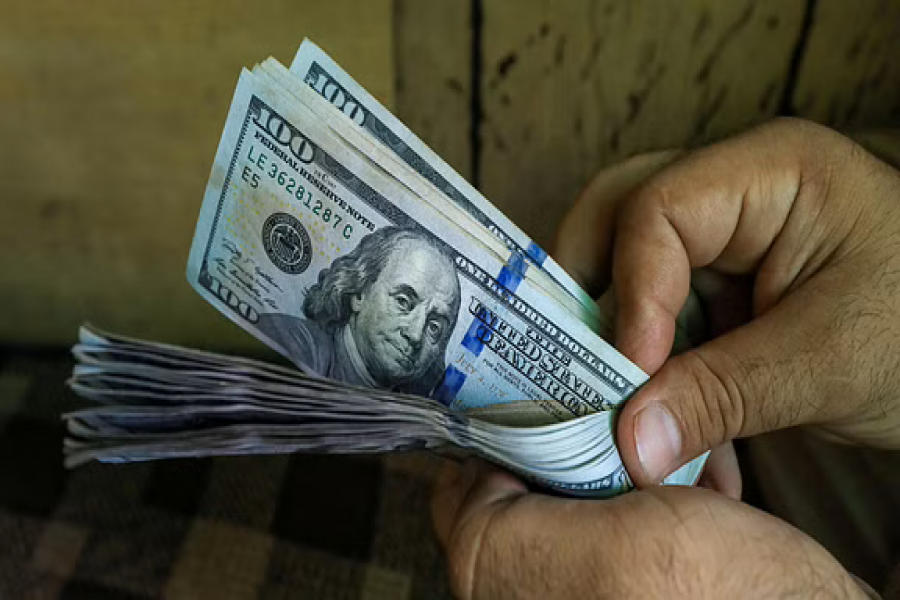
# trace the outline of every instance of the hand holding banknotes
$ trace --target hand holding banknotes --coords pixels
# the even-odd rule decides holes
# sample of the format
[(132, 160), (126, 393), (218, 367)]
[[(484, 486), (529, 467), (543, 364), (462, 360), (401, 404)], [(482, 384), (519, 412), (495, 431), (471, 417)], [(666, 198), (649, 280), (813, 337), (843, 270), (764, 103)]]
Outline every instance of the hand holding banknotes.
[[(617, 424), (617, 442), (626, 467), (642, 491), (600, 503), (530, 494), (515, 478), (475, 467), (464, 471), (449, 469), (439, 484), (433, 507), (437, 532), (447, 550), (453, 584), (463, 598), (538, 597), (707, 597), (769, 597), (820, 590), (849, 598), (862, 593), (838, 562), (808, 537), (786, 523), (706, 489), (654, 487), (660, 479), (690, 458), (735, 438), (805, 424), (833, 440), (900, 449), (900, 354), (896, 351), (900, 335), (900, 174), (836, 133), (808, 123), (786, 120), (765, 125), (735, 138), (682, 156), (661, 155), (639, 158), (600, 175), (584, 193), (563, 226), (559, 262), (596, 287), (613, 282), (617, 301), (616, 346), (653, 377), (624, 406)], [(714, 298), (719, 311), (709, 315), (713, 339), (691, 351), (667, 360), (677, 313), (687, 297), (692, 273), (701, 297)]]
[[(612, 313), (600, 307), (553, 259), (442, 160), (310, 40), (303, 41), (289, 71), (272, 57), (241, 73), (212, 168), (187, 266), (188, 281), (214, 307), (294, 363), (295, 369), (117, 335), (85, 325), (72, 352), (77, 360), (68, 386), (93, 405), (66, 414), (65, 464), (73, 467), (89, 461), (122, 462), (208, 456), (298, 452), (367, 453), (456, 448), (486, 458), (535, 483), (565, 495), (608, 498), (634, 489), (614, 443), (613, 428), (619, 407), (648, 377), (603, 339), (612, 335)], [(706, 459), (705, 453), (665, 479), (665, 484), (695, 483)], [(682, 350), (691, 344), (687, 319), (678, 323), (674, 347)]]

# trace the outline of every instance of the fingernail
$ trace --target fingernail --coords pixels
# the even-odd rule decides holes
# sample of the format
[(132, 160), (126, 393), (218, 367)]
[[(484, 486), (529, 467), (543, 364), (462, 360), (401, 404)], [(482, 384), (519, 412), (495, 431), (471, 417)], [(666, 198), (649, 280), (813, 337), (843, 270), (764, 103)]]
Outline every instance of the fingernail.
[(643, 409), (636, 415), (635, 434), (639, 461), (646, 477), (654, 483), (660, 483), (669, 473), (680, 454), (681, 447), (680, 432), (674, 419), (668, 410), (661, 406), (655, 404)]

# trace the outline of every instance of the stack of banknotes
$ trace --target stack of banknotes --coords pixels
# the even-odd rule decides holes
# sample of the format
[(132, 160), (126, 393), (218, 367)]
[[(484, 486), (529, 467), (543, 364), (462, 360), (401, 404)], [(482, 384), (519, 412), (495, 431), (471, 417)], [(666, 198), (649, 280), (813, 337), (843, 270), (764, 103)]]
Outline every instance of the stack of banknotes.
[[(122, 462), (176, 457), (295, 452), (355, 453), (456, 447), (481, 456), (549, 489), (573, 495), (610, 496), (632, 488), (613, 439), (616, 410), (648, 377), (607, 343), (611, 316), (540, 248), (314, 44), (305, 40), (289, 70), (271, 58), (241, 73), (206, 189), (187, 267), (188, 282), (210, 303), (244, 329), (291, 360), (297, 369), (122, 337), (86, 327), (81, 330), (71, 388), (100, 405), (65, 415), (70, 436), (64, 448), (70, 466), (91, 460)], [(666, 484), (692, 484), (706, 459), (699, 457), (670, 476)], [(680, 332), (675, 348), (690, 343)]]

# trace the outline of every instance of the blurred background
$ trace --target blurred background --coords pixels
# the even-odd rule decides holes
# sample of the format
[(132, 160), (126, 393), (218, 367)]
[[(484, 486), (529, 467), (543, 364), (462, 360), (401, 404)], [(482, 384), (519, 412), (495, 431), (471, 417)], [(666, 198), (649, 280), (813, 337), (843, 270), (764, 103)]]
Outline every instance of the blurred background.
[(688, 0), (676, 3), (665, 0), (398, 0), (123, 2), (113, 0), (16, 2), (0, 0), (0, 341), (0, 575), (0, 597), (308, 597), (373, 598), (444, 597), (448, 593), (426, 518), (431, 459), (405, 456), (384, 460), (295, 457), (201, 461), (127, 467), (88, 467), (68, 475), (61, 470), (59, 413), (74, 402), (61, 388), (71, 364), (65, 354), (83, 320), (125, 334), (208, 348), (260, 353), (259, 345), (202, 300), (185, 282), (185, 263), (209, 170), (240, 69), (273, 55), (287, 65), (304, 36), (310, 37), (536, 240), (546, 246), (581, 187), (600, 168), (641, 151), (701, 144), (781, 114), (804, 117), (860, 135), (884, 155), (897, 151), (882, 132), (900, 124), (900, 0)]

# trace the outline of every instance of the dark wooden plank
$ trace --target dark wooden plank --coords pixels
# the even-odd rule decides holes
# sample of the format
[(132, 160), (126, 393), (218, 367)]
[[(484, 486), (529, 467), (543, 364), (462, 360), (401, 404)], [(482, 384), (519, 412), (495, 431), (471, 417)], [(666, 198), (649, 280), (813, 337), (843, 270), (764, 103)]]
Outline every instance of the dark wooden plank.
[(775, 0), (723, 2), (708, 0), (672, 3), (665, 0), (615, 1), (570, 0), (566, 2), (484, 0), (482, 96), (484, 100), (484, 121), (481, 128), (481, 187), (488, 197), (541, 243), (551, 242), (554, 230), (576, 194), (598, 168), (640, 151), (692, 144), (722, 136), (776, 114), (795, 42), (801, 28), (804, 4), (801, 0)]
[(807, 43), (800, 63), (792, 104), (798, 115), (844, 129), (853, 129), (900, 125), (900, 18), (900, 3), (895, 0), (860, 0), (850, 3), (843, 0), (817, 0)]
[(471, 165), (471, 22), (471, 2), (459, 0), (395, 0), (395, 65), (397, 80), (396, 100), (397, 116), (464, 177), (469, 177)]

